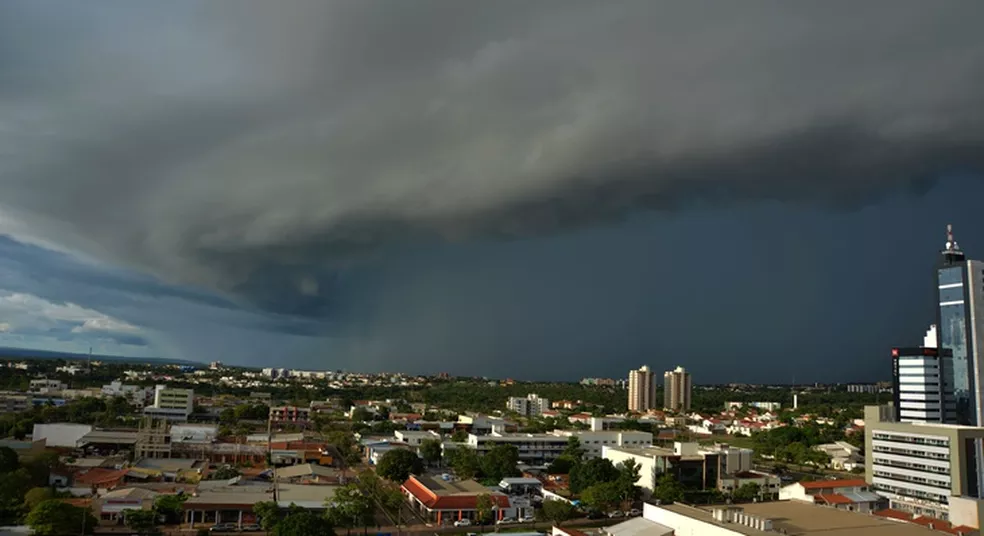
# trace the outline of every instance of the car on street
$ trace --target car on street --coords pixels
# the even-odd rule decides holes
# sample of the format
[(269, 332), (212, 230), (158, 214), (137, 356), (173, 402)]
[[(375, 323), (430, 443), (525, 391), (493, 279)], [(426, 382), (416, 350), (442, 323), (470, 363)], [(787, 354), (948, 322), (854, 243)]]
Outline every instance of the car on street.
[(498, 520), (496, 523), (497, 525), (510, 524), (515, 523), (518, 521), (514, 518), (510, 518), (509, 517)]
[(263, 530), (259, 524), (244, 524), (241, 528), (241, 532), (259, 532)]
[(213, 526), (209, 529), (209, 532), (216, 533), (238, 532), (238, 526), (234, 523), (220, 523)]
[(471, 526), (472, 524), (470, 520), (468, 519), (461, 519), (454, 522), (454, 526), (457, 527), (464, 527)]
[(608, 512), (608, 517), (611, 518), (617, 518), (624, 517), (624, 513), (621, 511), (616, 510), (609, 513)]

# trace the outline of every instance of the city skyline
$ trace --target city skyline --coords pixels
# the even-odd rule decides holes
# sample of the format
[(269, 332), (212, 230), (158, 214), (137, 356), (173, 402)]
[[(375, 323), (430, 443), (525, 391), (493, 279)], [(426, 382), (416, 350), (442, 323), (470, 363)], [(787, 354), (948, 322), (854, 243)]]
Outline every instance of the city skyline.
[(442, 1), (385, 9), (374, 3), (295, 2), (286, 10), (219, 0), (207, 6), (180, 1), (151, 5), (62, 2), (56, 10), (17, 0), (0, 4), (0, 189), (0, 346), (269, 366), (553, 379), (619, 375), (643, 362), (660, 371), (682, 364), (704, 383), (886, 380), (886, 352), (932, 323), (933, 293), (924, 289), (944, 224), (953, 223), (969, 256), (984, 254), (984, 218), (975, 201), (984, 196), (981, 107), (984, 86), (978, 4), (938, 6), (895, 1), (845, 12), (813, 6), (724, 6), (714, 20), (696, 6), (489, 3), (473, 9)]

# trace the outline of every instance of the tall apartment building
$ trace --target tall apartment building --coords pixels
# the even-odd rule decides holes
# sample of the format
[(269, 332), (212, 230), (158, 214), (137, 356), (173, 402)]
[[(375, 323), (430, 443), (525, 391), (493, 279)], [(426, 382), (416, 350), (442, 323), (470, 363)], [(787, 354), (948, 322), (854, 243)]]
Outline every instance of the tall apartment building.
[(895, 419), (904, 422), (922, 422), (953, 423), (957, 421), (955, 404), (944, 378), (952, 363), (952, 352), (948, 349), (938, 349), (934, 347), (917, 347), (913, 348), (892, 348), (893, 388)]
[(655, 390), (656, 385), (653, 377), (654, 375), (648, 366), (644, 365), (637, 370), (632, 370), (629, 372), (628, 385), (628, 409), (631, 411), (644, 412), (654, 408), (656, 399)]
[(171, 421), (187, 421), (194, 408), (194, 391), (190, 389), (182, 389), (170, 388), (165, 385), (155, 385), (153, 404), (144, 408), (144, 415), (155, 418)]
[[(981, 496), (974, 453), (974, 444), (984, 438), (984, 428), (960, 425), (935, 423), (903, 423), (895, 420), (895, 409), (890, 405), (865, 407), (866, 482), (876, 491), (890, 500), (890, 508), (911, 513), (950, 521), (956, 525), (964, 524), (977, 525), (976, 518)], [(968, 520), (972, 511), (975, 521)]]
[(546, 410), (550, 410), (550, 399), (542, 398), (535, 394), (529, 394), (525, 397), (509, 397), (506, 404), (507, 409), (518, 413), (525, 416), (536, 416), (540, 415)]
[(691, 397), (692, 387), (690, 374), (686, 372), (683, 367), (678, 366), (672, 371), (666, 371), (664, 374), (664, 409), (681, 412), (690, 410), (691, 405)]

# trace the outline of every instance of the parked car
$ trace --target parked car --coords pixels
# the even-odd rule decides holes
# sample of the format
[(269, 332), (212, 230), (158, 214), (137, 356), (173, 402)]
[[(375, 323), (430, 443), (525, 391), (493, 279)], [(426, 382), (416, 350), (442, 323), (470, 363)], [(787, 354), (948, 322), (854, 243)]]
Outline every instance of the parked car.
[(501, 519), (496, 522), (497, 525), (508, 524), (516, 523), (518, 521), (514, 518), (507, 517)]
[(234, 523), (222, 523), (212, 526), (209, 530), (209, 532), (223, 533), (228, 532), (238, 532), (238, 526)]
[(624, 513), (621, 511), (616, 510), (609, 513), (608, 512), (608, 517), (611, 518), (619, 518), (624, 517)]
[(603, 519), (607, 516), (603, 512), (597, 511), (591, 511), (587, 514), (587, 518), (592, 520)]
[(634, 508), (628, 512), (629, 517), (630, 516), (638, 516), (642, 515), (642, 511), (638, 509)]
[(457, 527), (464, 527), (471, 526), (472, 524), (470, 520), (468, 519), (461, 519), (454, 522), (454, 526)]
[(259, 524), (244, 524), (241, 528), (241, 532), (258, 532), (263, 530)]

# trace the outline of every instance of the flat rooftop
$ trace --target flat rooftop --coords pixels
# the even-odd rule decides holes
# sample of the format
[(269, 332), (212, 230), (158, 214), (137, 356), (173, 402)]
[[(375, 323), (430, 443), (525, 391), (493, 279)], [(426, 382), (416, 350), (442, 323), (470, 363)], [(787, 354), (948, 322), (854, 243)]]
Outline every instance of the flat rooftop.
[[(802, 535), (845, 536), (938, 536), (942, 533), (914, 524), (902, 523), (871, 515), (830, 508), (797, 501), (770, 502), (742, 504), (745, 513), (773, 520), (774, 532), (768, 533), (730, 523), (725, 526), (750, 536), (775, 535), (777, 531), (785, 530), (789, 536)], [(713, 522), (709, 507), (695, 508), (674, 504), (662, 507), (675, 512), (691, 516), (696, 509), (702, 512), (700, 519)]]
[(428, 476), (420, 476), (415, 477), (418, 481), (436, 494), (441, 495), (471, 494), (480, 493), (490, 493), (489, 488), (473, 480), (455, 480), (447, 481), (440, 478), (436, 478)]

